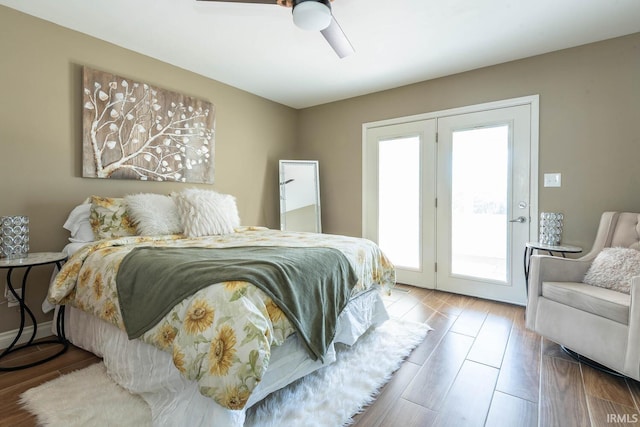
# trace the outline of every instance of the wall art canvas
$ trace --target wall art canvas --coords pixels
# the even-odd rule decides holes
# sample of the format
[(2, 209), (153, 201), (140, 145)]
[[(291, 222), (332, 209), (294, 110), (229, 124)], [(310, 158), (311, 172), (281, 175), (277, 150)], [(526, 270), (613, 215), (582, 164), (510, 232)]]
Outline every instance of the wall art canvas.
[(104, 72), (83, 67), (83, 177), (187, 182), (192, 183), (214, 183), (214, 159), (215, 111), (212, 103)]

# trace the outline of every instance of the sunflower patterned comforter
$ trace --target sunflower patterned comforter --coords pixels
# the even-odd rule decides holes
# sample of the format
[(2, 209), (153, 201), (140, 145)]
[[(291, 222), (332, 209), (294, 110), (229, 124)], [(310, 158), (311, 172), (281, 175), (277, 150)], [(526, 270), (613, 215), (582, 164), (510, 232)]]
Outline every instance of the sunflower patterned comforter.
[[(268, 367), (272, 347), (282, 344), (296, 330), (281, 310), (264, 292), (248, 282), (224, 282), (206, 287), (181, 301), (154, 327), (142, 335), (140, 339), (173, 355), (174, 366), (187, 378), (198, 382), (200, 393), (214, 400), (223, 407), (233, 410), (243, 409), (253, 390), (257, 386)], [(92, 314), (125, 330), (120, 310), (115, 281), (120, 263), (133, 248), (143, 246), (174, 247), (201, 247), (216, 248), (246, 246), (329, 247), (340, 250), (347, 258), (358, 276), (358, 281), (352, 291), (355, 296), (374, 287), (389, 289), (395, 284), (395, 270), (390, 262), (373, 242), (363, 239), (335, 235), (280, 231), (256, 227), (245, 227), (232, 234), (187, 239), (180, 235), (158, 236), (132, 236), (98, 241), (83, 247), (70, 258), (50, 286), (48, 300), (55, 304), (68, 304)]]

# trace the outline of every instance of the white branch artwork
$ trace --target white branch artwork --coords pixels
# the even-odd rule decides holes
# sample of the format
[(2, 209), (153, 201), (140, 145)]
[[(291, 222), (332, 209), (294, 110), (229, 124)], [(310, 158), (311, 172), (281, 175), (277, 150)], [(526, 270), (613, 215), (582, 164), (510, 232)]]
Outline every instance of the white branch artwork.
[(207, 183), (213, 183), (214, 169), (214, 109), (211, 103), (169, 91), (155, 88), (147, 84), (134, 82), (124, 78), (85, 67), (83, 81), (83, 176), (88, 177)]

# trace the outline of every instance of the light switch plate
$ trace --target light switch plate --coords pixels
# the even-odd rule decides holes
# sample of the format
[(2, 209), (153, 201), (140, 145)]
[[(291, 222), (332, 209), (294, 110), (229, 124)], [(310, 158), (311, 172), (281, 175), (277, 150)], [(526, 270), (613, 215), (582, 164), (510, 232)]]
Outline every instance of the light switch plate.
[(561, 173), (545, 173), (544, 176), (544, 187), (561, 187)]

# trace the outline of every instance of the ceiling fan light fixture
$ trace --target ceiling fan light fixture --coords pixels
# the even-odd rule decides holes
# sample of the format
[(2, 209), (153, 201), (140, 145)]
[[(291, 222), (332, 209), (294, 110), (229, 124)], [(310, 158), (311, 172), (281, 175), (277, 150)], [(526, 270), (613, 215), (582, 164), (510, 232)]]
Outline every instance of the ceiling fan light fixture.
[(329, 0), (299, 0), (293, 2), (293, 20), (295, 25), (303, 30), (314, 31), (320, 31), (326, 29), (330, 24), (332, 20), (331, 8), (330, 5)]

